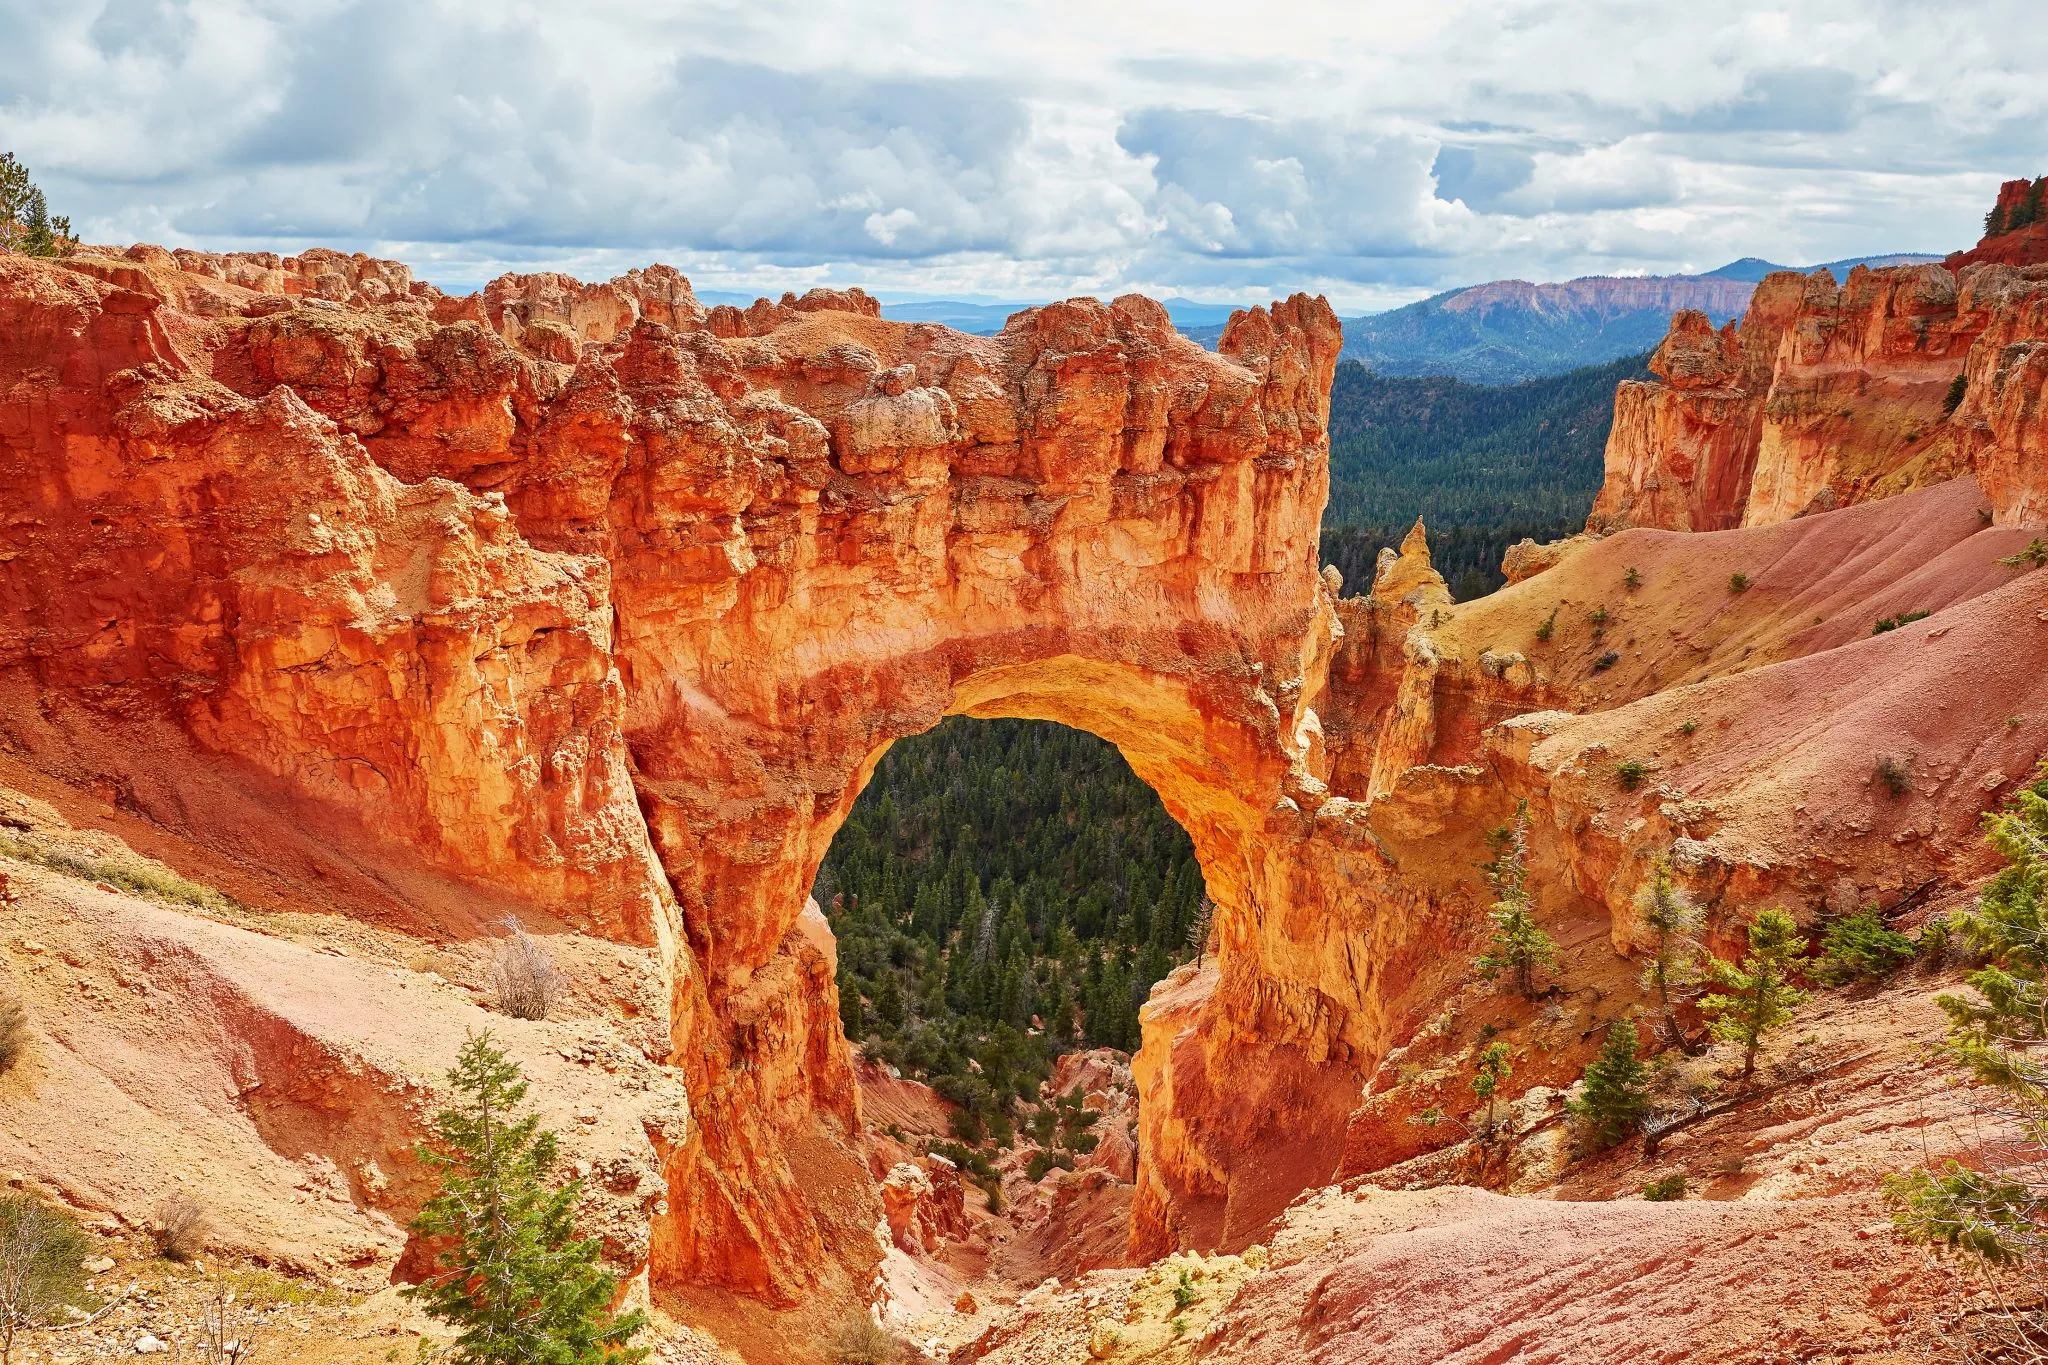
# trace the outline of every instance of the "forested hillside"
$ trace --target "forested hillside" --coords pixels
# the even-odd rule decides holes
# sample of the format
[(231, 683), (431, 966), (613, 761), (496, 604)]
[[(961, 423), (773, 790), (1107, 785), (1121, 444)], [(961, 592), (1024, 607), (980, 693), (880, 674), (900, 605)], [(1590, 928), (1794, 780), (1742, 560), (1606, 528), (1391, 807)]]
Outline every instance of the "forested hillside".
[(1448, 378), (1389, 378), (1350, 361), (1339, 365), (1332, 391), (1331, 496), (1324, 518), (1323, 558), (1341, 570), (1349, 593), (1366, 590), (1380, 546), (1397, 546), (1418, 514), (1426, 520), (1434, 562), (1462, 601), (1501, 587), (1500, 561), (1507, 547), (1526, 536), (1543, 542), (1580, 531), (1603, 476), (1603, 454), (1618, 382), (1646, 375), (1645, 357), (1635, 357), (1504, 387), (1475, 385)]
[[(1152, 986), (1202, 938), (1203, 882), (1188, 838), (1110, 744), (1051, 723), (953, 718), (890, 749), (834, 842), (815, 886), (838, 937), (842, 1015), (847, 1035), (964, 1106), (963, 1137), (1009, 1136), (1015, 1100), (1031, 1099), (1058, 1051), (1083, 1046), (1137, 1047), (1137, 1010)], [(1332, 494), (1324, 525), (1324, 559), (1340, 567), (1350, 593), (1367, 589), (1379, 547), (1398, 544), (1417, 514), (1427, 517), (1434, 560), (1463, 599), (1498, 587), (1501, 553), (1524, 535), (1550, 540), (1580, 530), (1599, 483), (1616, 382), (1644, 373), (1642, 357), (1496, 389), (1445, 379), (1384, 378), (1348, 361), (1338, 369), (1332, 400)]]

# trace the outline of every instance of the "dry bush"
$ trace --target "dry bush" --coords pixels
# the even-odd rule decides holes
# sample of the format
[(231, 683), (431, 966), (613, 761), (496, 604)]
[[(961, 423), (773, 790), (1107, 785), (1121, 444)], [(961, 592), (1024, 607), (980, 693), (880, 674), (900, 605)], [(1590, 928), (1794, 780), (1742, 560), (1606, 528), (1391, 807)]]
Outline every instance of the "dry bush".
[(510, 1016), (531, 1020), (546, 1019), (566, 985), (566, 979), (546, 949), (515, 922), (507, 920), (512, 936), (498, 950), (494, 959), (494, 980), (499, 1008)]
[(177, 1262), (195, 1259), (203, 1250), (210, 1227), (206, 1212), (196, 1201), (184, 1194), (173, 1194), (159, 1201), (152, 1215), (148, 1231), (158, 1255)]
[(827, 1344), (827, 1357), (838, 1365), (899, 1365), (912, 1359), (912, 1347), (904, 1338), (878, 1322), (868, 1312), (859, 1312), (846, 1317), (834, 1331)]
[(250, 1365), (258, 1357), (257, 1336), (260, 1326), (260, 1314), (225, 1275), (216, 1275), (210, 1293), (202, 1310), (197, 1343), (199, 1359), (206, 1365)]
[(30, 1036), (28, 1012), (22, 1002), (10, 992), (0, 991), (0, 1075), (12, 1069), (25, 1056)]

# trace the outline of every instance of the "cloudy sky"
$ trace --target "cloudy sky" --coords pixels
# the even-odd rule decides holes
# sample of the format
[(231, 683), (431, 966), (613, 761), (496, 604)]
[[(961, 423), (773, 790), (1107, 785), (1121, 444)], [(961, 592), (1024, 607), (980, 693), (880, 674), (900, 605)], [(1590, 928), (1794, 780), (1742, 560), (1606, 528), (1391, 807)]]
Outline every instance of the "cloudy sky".
[(1804, 0), (1777, 6), (1704, 0), (1266, 0), (1037, 0), (1029, 5), (956, 0), (690, 0), (0, 0), (0, 149), (13, 149), (87, 238), (229, 249), (324, 244), (402, 257), (442, 284), (464, 288), (507, 268), (559, 267), (592, 277), (660, 258), (712, 290), (860, 283), (882, 292), (1022, 299), (1133, 288), (1229, 301), (1316, 288), (1346, 308), (1380, 307), (1480, 279), (1698, 270), (1749, 254), (1796, 265), (1863, 252), (1952, 249), (1973, 240), (1999, 179), (2048, 170), (2048, 31), (2037, 0)]

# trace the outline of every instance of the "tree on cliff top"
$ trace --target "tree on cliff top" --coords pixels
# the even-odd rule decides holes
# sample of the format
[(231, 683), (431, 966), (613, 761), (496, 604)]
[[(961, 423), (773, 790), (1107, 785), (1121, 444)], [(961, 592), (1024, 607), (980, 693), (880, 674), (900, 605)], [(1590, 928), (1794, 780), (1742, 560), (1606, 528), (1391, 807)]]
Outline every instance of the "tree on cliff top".
[(1520, 994), (1531, 999), (1535, 994), (1535, 971), (1555, 960), (1555, 943), (1534, 921), (1534, 897), (1528, 887), (1527, 856), (1528, 809), (1526, 801), (1519, 806), (1513, 824), (1488, 835), (1496, 857), (1483, 868), (1496, 897), (1490, 916), (1494, 927), (1489, 952), (1477, 959), (1477, 969), (1489, 981), (1504, 972), (1510, 973)]
[(68, 217), (51, 217), (44, 194), (31, 181), (28, 170), (12, 153), (0, 153), (0, 250), (35, 257), (58, 257), (70, 255), (77, 245)]
[(645, 1324), (644, 1313), (614, 1314), (610, 1309), (618, 1281), (600, 1266), (598, 1242), (575, 1238), (573, 1220), (581, 1182), (549, 1183), (558, 1158), (558, 1140), (531, 1115), (514, 1117), (528, 1090), (519, 1069), (485, 1032), (470, 1035), (448, 1080), (460, 1103), (436, 1117), (437, 1145), (418, 1148), (420, 1160), (440, 1177), (441, 1187), (410, 1226), (413, 1232), (443, 1244), (434, 1276), (401, 1292), (422, 1301), (431, 1314), (462, 1329), (452, 1358), (463, 1365), (616, 1365), (646, 1359), (647, 1351), (626, 1345)]

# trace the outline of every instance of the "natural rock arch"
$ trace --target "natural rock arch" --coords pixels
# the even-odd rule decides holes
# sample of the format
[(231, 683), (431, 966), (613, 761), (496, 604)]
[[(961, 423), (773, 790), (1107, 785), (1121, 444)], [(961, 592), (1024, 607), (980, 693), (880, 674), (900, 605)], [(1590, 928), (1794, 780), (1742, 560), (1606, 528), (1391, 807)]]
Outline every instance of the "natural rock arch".
[[(1225, 984), (1244, 1057), (1287, 1046), (1337, 1078), (1318, 1141), (1336, 1141), (1360, 1029), (1373, 1030), (1373, 967), (1327, 962), (1331, 872), (1300, 851), (1333, 831), (1375, 859), (1326, 792), (1319, 707), (1340, 631), (1334, 596), (1316, 570), (1316, 530), (1327, 491), (1327, 402), (1341, 334), (1328, 304), (1303, 297), (1235, 316), (1214, 354), (1186, 340), (1148, 299), (1078, 300), (1021, 313), (995, 338), (886, 322), (858, 291), (705, 311), (674, 272), (656, 268), (593, 287), (557, 276), (511, 277), (466, 300), (444, 297), (395, 264), (326, 253), (246, 259), (140, 248), (53, 265), (0, 260), (0, 297), (12, 322), (0, 370), (16, 396), (0, 488), (24, 514), (9, 526), (0, 668), (49, 708), (79, 704), (92, 719), (29, 737), (58, 748), (97, 726), (170, 723), (248, 783), (312, 803), (320, 822), (389, 868), (433, 933), (486, 933), (489, 904), (528, 904), (585, 932), (653, 948), (670, 983), (672, 1060), (691, 1092), (691, 1120), (648, 1125), (672, 1194), (649, 1238), (654, 1277), (787, 1302), (872, 1253), (860, 1200), (829, 1210), (806, 1194), (846, 1149), (858, 1104), (839, 1039), (828, 952), (798, 921), (809, 876), (883, 746), (954, 711), (1060, 719), (1114, 741), (1190, 830), (1219, 901)], [(1136, 1243), (1226, 1238), (1236, 1182), (1230, 1150), (1156, 1105)], [(204, 834), (211, 811), (184, 807), (175, 780), (137, 770), (136, 791)], [(1287, 1176), (1245, 1206), (1240, 1225), (1285, 1203)], [(491, 899), (468, 908), (433, 877)]]

